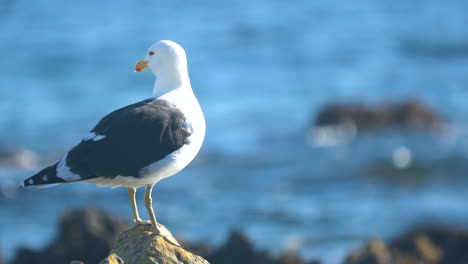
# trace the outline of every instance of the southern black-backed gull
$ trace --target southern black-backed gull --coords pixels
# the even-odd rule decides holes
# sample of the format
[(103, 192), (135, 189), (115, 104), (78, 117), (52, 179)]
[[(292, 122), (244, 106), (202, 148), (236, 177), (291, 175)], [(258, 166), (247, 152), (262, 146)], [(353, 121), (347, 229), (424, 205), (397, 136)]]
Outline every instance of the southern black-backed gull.
[[(86, 137), (77, 145), (70, 150), (58, 161), (24, 181), (21, 186), (60, 184), (84, 181), (94, 183), (98, 185), (115, 187), (124, 186), (128, 188), (135, 224), (151, 224), (155, 233), (162, 234), (154, 214), (151, 195), (153, 186), (159, 181), (175, 174), (184, 168), (192, 161), (199, 151), (203, 142), (205, 133), (205, 120), (200, 106), (192, 90), (188, 73), (186, 55), (184, 49), (175, 42), (164, 40), (152, 45), (143, 59), (136, 63), (135, 71), (140, 72), (150, 68), (157, 77), (154, 87), (153, 96), (148, 99), (127, 106), (113, 112), (102, 118)], [(135, 198), (136, 188), (146, 186), (144, 201), (150, 217), (150, 222), (141, 220), (139, 216)]]

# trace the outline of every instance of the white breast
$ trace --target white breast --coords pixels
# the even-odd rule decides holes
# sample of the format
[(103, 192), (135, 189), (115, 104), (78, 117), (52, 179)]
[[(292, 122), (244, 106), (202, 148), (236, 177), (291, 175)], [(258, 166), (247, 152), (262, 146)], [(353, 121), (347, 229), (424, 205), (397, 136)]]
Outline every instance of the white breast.
[(186, 140), (184, 146), (164, 158), (164, 159), (154, 163), (144, 168), (143, 176), (142, 180), (146, 180), (150, 182), (155, 183), (160, 180), (175, 174), (187, 166), (195, 157), (198, 153), (202, 145), (205, 134), (205, 121), (203, 113), (199, 104), (191, 89), (189, 91), (181, 89), (177, 89), (160, 97), (169, 102), (182, 111), (186, 118), (184, 126), (191, 134)]
[(97, 178), (88, 181), (100, 185), (116, 187), (120, 186), (137, 187), (148, 185), (152, 185), (165, 178), (172, 176), (187, 166), (195, 157), (198, 153), (202, 145), (205, 134), (205, 121), (203, 113), (199, 104), (191, 89), (176, 89), (160, 97), (181, 110), (184, 114), (186, 118), (184, 126), (191, 134), (186, 140), (184, 146), (168, 155), (163, 159), (151, 164), (143, 169), (139, 178), (118, 176), (112, 179)]

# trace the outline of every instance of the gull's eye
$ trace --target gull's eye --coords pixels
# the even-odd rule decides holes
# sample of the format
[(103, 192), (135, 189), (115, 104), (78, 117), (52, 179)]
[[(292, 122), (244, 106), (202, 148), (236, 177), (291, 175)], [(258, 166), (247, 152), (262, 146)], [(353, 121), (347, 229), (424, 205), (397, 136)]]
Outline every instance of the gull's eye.
[(151, 56), (154, 55), (154, 51), (149, 51), (149, 53), (147, 53)]

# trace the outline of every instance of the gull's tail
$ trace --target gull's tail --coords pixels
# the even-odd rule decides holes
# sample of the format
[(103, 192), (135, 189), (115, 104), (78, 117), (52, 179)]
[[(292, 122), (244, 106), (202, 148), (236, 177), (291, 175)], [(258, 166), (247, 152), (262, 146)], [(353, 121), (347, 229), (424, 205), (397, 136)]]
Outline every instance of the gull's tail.
[(36, 174), (30, 177), (23, 181), (23, 182), (19, 187), (33, 186), (44, 187), (49, 187), (44, 185), (65, 183), (65, 181), (61, 178), (57, 177), (57, 166), (58, 162), (55, 164), (45, 168)]

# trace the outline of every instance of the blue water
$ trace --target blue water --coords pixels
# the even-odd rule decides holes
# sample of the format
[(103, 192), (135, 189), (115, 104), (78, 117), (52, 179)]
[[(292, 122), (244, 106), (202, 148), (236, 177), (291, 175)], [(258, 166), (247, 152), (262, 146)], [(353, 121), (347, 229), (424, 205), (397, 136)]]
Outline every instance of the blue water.
[[(287, 248), (299, 250), (305, 258), (322, 258), (327, 263), (339, 263), (349, 249), (358, 246), (371, 236), (378, 235), (388, 239), (420, 221), (441, 221), (460, 224), (468, 222), (467, 200), (468, 116), (468, 2), (463, 0), (443, 1), (366, 0), (362, 1), (246, 1), (115, 1), (108, 3), (102, 1), (6, 0), (0, 3), (0, 147), (5, 148), (27, 148), (39, 153), (44, 165), (54, 160), (83, 137), (103, 115), (117, 108), (147, 97), (151, 94), (154, 78), (151, 73), (132, 73), (134, 63), (143, 57), (149, 45), (160, 39), (171, 39), (183, 45), (187, 51), (192, 84), (206, 115), (207, 133), (204, 146), (196, 161), (181, 173), (158, 184), (153, 195), (158, 219), (175, 233), (192, 240), (203, 240), (214, 245), (221, 243), (233, 227), (245, 231), (259, 247), (277, 252)], [(0, 246), (10, 258), (18, 245), (39, 248), (53, 238), (58, 216), (67, 208), (90, 206), (103, 207), (130, 222), (131, 215), (125, 189), (102, 189), (85, 183), (46, 189), (16, 191), (15, 184), (40, 168), (23, 169), (5, 166), (0, 168)], [(366, 134), (346, 143), (331, 147), (316, 147), (306, 143), (306, 132), (317, 111), (329, 101), (397, 102), (409, 98), (420, 98), (451, 123), (450, 130), (442, 135), (396, 133)], [(406, 147), (413, 155), (409, 169), (399, 170), (392, 165), (392, 155), (399, 147)]]

